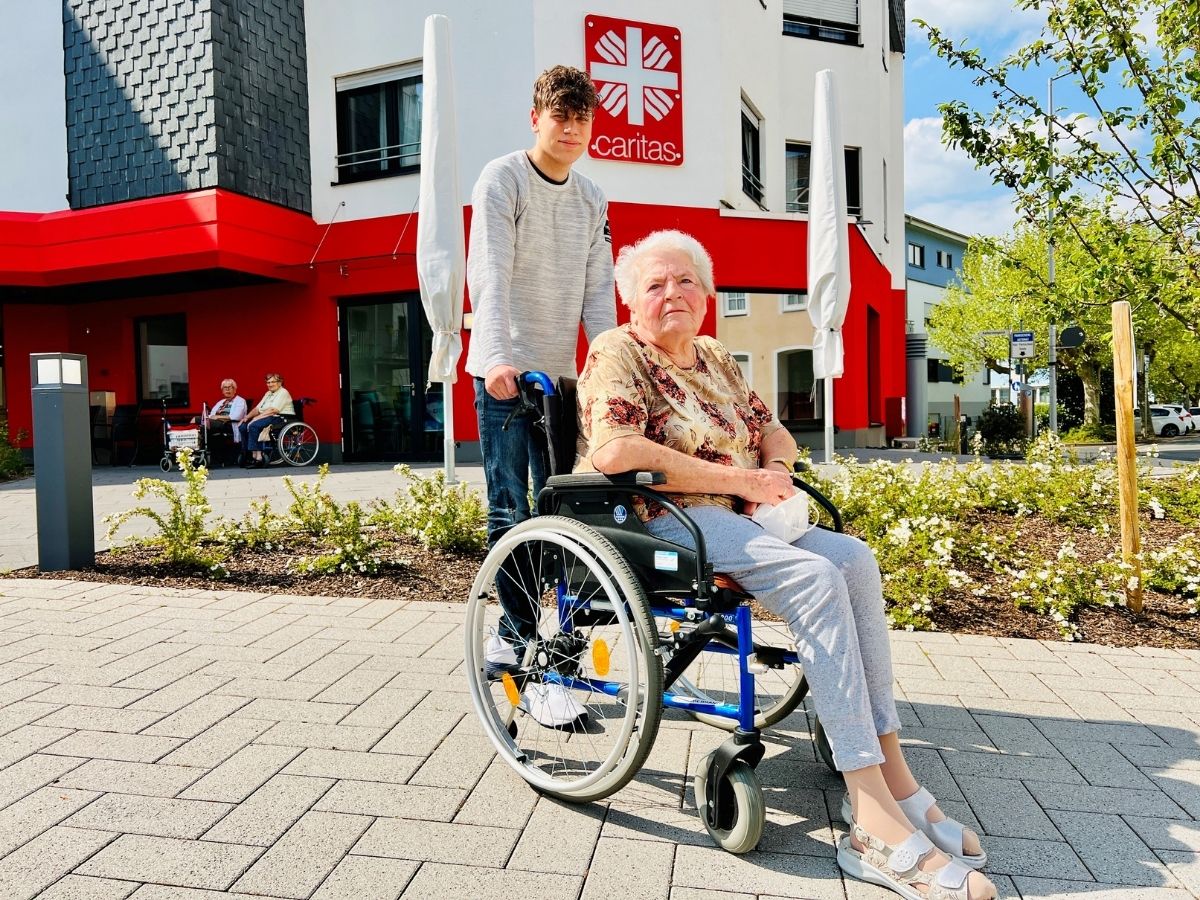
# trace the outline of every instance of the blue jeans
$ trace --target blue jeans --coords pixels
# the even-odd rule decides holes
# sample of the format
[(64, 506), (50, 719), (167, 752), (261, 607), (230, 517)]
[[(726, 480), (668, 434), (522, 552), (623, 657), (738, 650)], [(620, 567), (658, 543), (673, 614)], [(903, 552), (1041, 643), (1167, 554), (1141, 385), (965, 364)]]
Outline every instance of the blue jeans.
[[(486, 392), (483, 379), (476, 377), (474, 381), (476, 409), (487, 491), (488, 513), (488, 544), (489, 548), (512, 526), (532, 516), (528, 496), (531, 474), (535, 498), (545, 484), (546, 468), (543, 446), (528, 417), (516, 417), (504, 429), (504, 423), (519, 403), (519, 399), (497, 400)], [(528, 599), (518, 600), (518, 594), (502, 573), (497, 579), (498, 598), (505, 612), (500, 625), (500, 636), (519, 647), (536, 635), (536, 612), (530, 608)]]
[[(247, 439), (244, 443), (247, 450), (252, 451), (270, 451), (274, 445), (275, 440), (278, 436), (279, 430), (286, 422), (283, 416), (271, 416), (270, 417), (258, 419), (246, 426)], [(260, 440), (261, 432), (270, 426), (272, 429), (270, 440)]]

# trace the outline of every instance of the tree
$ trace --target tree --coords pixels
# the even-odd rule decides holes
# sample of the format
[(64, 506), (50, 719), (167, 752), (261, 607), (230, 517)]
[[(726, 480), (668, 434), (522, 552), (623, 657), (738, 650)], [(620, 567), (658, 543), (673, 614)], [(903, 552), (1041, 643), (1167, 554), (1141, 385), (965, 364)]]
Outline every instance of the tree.
[[(1200, 30), (1200, 0), (1016, 0), (1017, 8), (1043, 11), (1047, 20), (1039, 36), (996, 63), (923, 21), (932, 49), (945, 60), (974, 74), (974, 83), (990, 90), (996, 106), (986, 113), (972, 110), (961, 100), (941, 105), (945, 142), (964, 151), (997, 182), (1014, 190), (1017, 208), (1027, 222), (1045, 221), (1054, 212), (1055, 227), (1049, 236), (1058, 242), (1070, 233), (1092, 261), (1110, 299), (1137, 292), (1194, 338), (1200, 335), (1200, 298), (1193, 284), (1200, 284), (1200, 117), (1200, 58), (1194, 45)], [(1018, 88), (1030, 71), (1071, 78), (1090, 108), (1087, 114), (1045, 109), (1042, 99)], [(1139, 224), (1135, 234), (1095, 234), (1086, 227), (1098, 206), (1113, 216)], [(1143, 33), (1153, 27), (1157, 39), (1151, 47)]]
[(1098, 425), (1102, 370), (1111, 367), (1111, 301), (1128, 299), (1133, 310), (1135, 333), (1140, 349), (1151, 357), (1151, 379), (1156, 395), (1173, 397), (1190, 390), (1187, 386), (1200, 370), (1200, 346), (1176, 318), (1161, 311), (1159, 300), (1182, 303), (1175, 295), (1181, 287), (1156, 285), (1152, 280), (1124, 281), (1096, 262), (1095, 252), (1120, 259), (1122, 272), (1153, 272), (1167, 264), (1160, 258), (1170, 253), (1142, 224), (1114, 219), (1098, 209), (1084, 207), (1075, 226), (1056, 246), (1056, 277), (1053, 291), (1048, 280), (1047, 231), (1045, 224), (1022, 224), (1008, 237), (973, 240), (968, 247), (959, 273), (961, 285), (952, 285), (930, 314), (930, 341), (949, 355), (952, 365), (967, 371), (986, 364), (1006, 372), (1009, 349), (1006, 335), (985, 336), (986, 332), (1028, 330), (1038, 336), (1034, 357), (1027, 361), (1027, 371), (1048, 366), (1047, 334), (1049, 325), (1082, 327), (1087, 338), (1081, 347), (1058, 354), (1059, 370), (1078, 374), (1084, 391), (1083, 415), (1085, 424)]

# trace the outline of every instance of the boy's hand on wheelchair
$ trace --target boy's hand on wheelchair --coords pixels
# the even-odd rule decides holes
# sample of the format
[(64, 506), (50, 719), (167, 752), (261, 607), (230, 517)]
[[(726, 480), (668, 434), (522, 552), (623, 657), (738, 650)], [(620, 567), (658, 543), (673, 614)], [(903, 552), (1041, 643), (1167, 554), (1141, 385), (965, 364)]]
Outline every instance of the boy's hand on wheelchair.
[(497, 365), (488, 370), (485, 376), (485, 388), (488, 394), (497, 400), (509, 400), (515, 398), (518, 392), (516, 379), (520, 376), (519, 370), (509, 365)]

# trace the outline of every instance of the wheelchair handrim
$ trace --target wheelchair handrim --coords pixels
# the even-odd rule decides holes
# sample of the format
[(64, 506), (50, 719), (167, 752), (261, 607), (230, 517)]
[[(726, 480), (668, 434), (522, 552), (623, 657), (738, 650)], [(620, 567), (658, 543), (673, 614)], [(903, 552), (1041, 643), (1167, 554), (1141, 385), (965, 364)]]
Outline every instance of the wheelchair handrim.
[[(534, 787), (550, 792), (585, 792), (611, 773), (625, 753), (638, 719), (638, 699), (641, 695), (640, 667), (637, 652), (630, 651), (629, 703), (613, 748), (596, 770), (582, 778), (565, 783), (545, 774), (538, 768), (519, 760), (520, 749), (509, 735), (495, 705), (490, 702), (490, 694), (485, 698), (482, 685), (486, 684), (482, 654), (482, 642), (477, 639), (482, 630), (487, 603), (473, 602), (487, 591), (498, 565), (490, 571), (486, 568), (480, 571), (472, 587), (471, 617), (466, 624), (466, 662), (475, 676), (468, 678), (473, 705), (482, 720), (491, 723), (485, 730), (497, 751)], [(500, 558), (515, 545), (532, 540), (545, 541), (563, 548), (585, 563), (591, 575), (597, 579), (610, 596), (620, 596), (613, 580), (585, 547), (567, 535), (550, 528), (517, 529), (508, 532), (488, 554)], [(626, 647), (638, 647), (638, 640), (630, 616), (622, 603), (614, 603), (614, 610)]]

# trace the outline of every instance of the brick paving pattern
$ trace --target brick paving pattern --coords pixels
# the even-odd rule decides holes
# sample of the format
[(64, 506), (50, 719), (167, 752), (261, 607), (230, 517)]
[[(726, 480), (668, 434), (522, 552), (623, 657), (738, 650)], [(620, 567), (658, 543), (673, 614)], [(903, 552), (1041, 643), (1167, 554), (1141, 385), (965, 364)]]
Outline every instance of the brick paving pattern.
[[(574, 807), (539, 797), (496, 758), (474, 719), (461, 670), (461, 606), (431, 603), (265, 595), (232, 591), (180, 591), (62, 581), (0, 581), (0, 900), (126, 898), (137, 900), (481, 898), (707, 900), (756, 897), (878, 900), (895, 895), (842, 878), (834, 861), (841, 784), (816, 759), (805, 711), (771, 732), (761, 772), (769, 818), (759, 850), (739, 859), (712, 847), (695, 812), (690, 779), (696, 764), (724, 735), (669, 713), (642, 776), (606, 802)], [(1200, 652), (1127, 649), (936, 634), (893, 636), (904, 741), (915, 771), (951, 813), (982, 830), (1001, 898), (1187, 900), (1200, 895)]]

